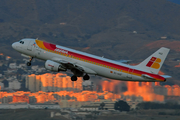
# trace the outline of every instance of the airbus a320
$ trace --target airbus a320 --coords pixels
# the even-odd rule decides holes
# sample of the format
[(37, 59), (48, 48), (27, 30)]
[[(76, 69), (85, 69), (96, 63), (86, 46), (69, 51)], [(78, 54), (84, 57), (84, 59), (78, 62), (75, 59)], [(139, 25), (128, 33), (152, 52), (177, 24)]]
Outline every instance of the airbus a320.
[(78, 76), (79, 77), (83, 77), (84, 80), (89, 80), (90, 78), (89, 74), (90, 75), (97, 75), (112, 79), (119, 80), (129, 81), (154, 82), (165, 82), (167, 78), (169, 78), (172, 76), (164, 75), (158, 75), (158, 73), (168, 54), (170, 50), (170, 49), (163, 47), (158, 50), (138, 65), (134, 66), (129, 65), (122, 62), (119, 62), (90, 54), (72, 49), (58, 45), (57, 45), (36, 39), (26, 38), (12, 44), (13, 49), (14, 49), (19, 52), (24, 56), (29, 56), (30, 58), (29, 62), (27, 62), (27, 66), (30, 66), (31, 64), (32, 59), (35, 58), (40, 59), (45, 61), (45, 68), (48, 70), (56, 72), (71, 70), (73, 74), (71, 78), (72, 81), (76, 81)]

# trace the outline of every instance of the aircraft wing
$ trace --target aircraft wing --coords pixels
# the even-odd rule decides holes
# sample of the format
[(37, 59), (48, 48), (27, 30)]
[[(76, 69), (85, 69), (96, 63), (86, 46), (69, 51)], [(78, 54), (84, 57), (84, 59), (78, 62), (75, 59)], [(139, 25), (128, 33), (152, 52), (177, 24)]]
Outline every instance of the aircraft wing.
[(74, 63), (64, 60), (56, 58), (55, 58), (52, 60), (61, 64), (67, 68), (68, 69), (76, 69), (82, 72), (89, 74), (98, 74), (96, 72), (91, 69), (84, 66), (80, 65), (76, 63)]

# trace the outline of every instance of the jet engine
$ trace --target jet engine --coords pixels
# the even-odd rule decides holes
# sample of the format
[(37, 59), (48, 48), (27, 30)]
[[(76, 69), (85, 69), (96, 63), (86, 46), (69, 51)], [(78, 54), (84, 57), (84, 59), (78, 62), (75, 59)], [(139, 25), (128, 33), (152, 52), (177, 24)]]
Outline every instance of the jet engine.
[(53, 61), (49, 60), (48, 59), (45, 63), (45, 68), (48, 70), (56, 72), (62, 71), (66, 71), (67, 69), (67, 68), (63, 66), (63, 65)]

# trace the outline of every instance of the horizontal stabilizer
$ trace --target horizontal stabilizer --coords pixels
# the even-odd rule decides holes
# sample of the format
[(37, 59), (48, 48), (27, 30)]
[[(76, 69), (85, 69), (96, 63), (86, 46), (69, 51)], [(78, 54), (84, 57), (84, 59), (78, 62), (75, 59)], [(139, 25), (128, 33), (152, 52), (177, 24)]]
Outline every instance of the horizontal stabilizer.
[(167, 79), (168, 78), (173, 78), (171, 76), (167, 75), (160, 75), (163, 77)]

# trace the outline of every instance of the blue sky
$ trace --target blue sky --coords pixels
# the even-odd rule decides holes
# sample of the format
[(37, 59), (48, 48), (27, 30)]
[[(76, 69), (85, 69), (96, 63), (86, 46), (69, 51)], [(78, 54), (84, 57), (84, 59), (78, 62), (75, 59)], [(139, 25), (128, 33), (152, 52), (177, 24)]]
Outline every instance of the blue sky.
[(167, 0), (178, 4), (180, 4), (180, 0)]

